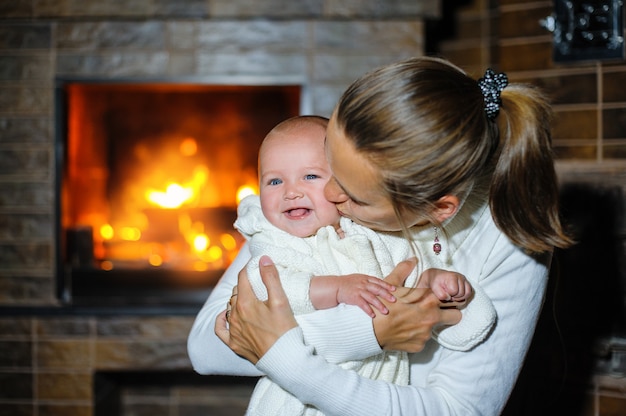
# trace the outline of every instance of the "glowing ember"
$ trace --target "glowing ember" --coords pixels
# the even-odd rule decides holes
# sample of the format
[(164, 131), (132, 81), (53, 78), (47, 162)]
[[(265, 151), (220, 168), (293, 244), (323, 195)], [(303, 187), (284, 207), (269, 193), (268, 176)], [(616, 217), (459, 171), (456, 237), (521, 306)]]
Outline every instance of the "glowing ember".
[(105, 224), (100, 227), (100, 234), (104, 240), (111, 240), (114, 236), (114, 231), (113, 227), (109, 224)]
[(237, 243), (233, 236), (230, 234), (223, 233), (220, 237), (220, 241), (224, 248), (229, 251), (234, 250), (237, 248)]
[(195, 139), (190, 137), (185, 139), (181, 142), (179, 149), (181, 154), (185, 156), (192, 156), (196, 154), (197, 152), (197, 143)]
[(209, 246), (210, 241), (208, 237), (206, 235), (202, 234), (200, 235), (196, 235), (193, 240), (193, 247), (195, 251), (200, 252), (206, 250)]
[(121, 236), (122, 240), (131, 241), (137, 241), (139, 240), (141, 236), (141, 232), (138, 228), (134, 227), (123, 227), (121, 230)]

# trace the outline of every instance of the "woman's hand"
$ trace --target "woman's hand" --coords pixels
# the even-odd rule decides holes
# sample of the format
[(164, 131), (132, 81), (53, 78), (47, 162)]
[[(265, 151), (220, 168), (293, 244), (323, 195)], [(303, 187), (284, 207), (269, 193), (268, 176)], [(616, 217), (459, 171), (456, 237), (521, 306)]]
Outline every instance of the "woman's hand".
[(281, 285), (277, 269), (269, 257), (264, 256), (259, 260), (261, 278), (267, 289), (268, 295), (268, 301), (259, 301), (253, 291), (244, 268), (238, 275), (238, 284), (233, 291), (233, 295), (229, 301), (228, 320), (227, 311), (223, 311), (216, 319), (215, 330), (216, 335), (230, 348), (236, 353), (254, 364), (263, 356), (284, 333), (298, 325), (296, 321), (285, 293)]
[[(377, 313), (373, 321), (375, 334), (381, 348), (388, 350), (394, 350), (410, 352), (418, 352), (422, 350), (429, 339), (433, 328), (440, 325), (452, 325), (458, 323), (461, 318), (461, 313), (458, 309), (450, 308), (451, 303), (442, 303), (434, 294), (431, 289), (398, 287), (394, 294), (397, 302), (388, 302), (382, 299), (389, 310), (388, 314)], [(408, 260), (399, 264), (385, 280), (389, 283), (400, 287), (415, 266), (415, 260)]]

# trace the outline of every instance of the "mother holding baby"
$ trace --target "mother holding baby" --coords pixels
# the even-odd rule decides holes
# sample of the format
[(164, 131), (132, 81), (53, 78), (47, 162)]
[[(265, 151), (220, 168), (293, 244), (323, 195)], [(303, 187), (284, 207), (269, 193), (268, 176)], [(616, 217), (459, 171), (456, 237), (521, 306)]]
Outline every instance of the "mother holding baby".
[[(245, 245), (196, 318), (188, 340), (189, 352), (194, 368), (201, 374), (265, 375), (293, 396), (329, 415), (498, 415), (503, 410), (519, 373), (535, 327), (544, 296), (553, 248), (571, 245), (559, 222), (557, 183), (551, 150), (549, 105), (543, 95), (533, 87), (508, 83), (505, 75), (489, 71), (477, 82), (449, 62), (435, 58), (413, 58), (377, 69), (356, 80), (340, 98), (327, 128), (326, 154), (334, 177), (326, 184), (325, 195), (345, 217), (376, 231), (400, 231), (417, 246), (419, 254), (437, 257), (443, 266), (463, 274), (490, 298), (498, 318), (488, 338), (468, 352), (450, 350), (431, 340), (432, 330), (461, 321), (462, 311), (442, 307), (430, 289), (402, 288), (403, 281), (414, 265), (410, 262), (400, 263), (385, 280), (397, 286), (394, 303), (383, 300), (390, 313), (371, 317), (355, 306), (344, 305), (294, 317), (271, 259), (261, 258), (261, 273), (270, 298), (263, 302), (255, 298), (243, 269), (251, 255)], [(333, 363), (379, 355), (382, 350), (410, 352), (410, 384), (404, 387), (379, 380), (370, 380)], [(224, 308), (229, 304), (228, 322)]]

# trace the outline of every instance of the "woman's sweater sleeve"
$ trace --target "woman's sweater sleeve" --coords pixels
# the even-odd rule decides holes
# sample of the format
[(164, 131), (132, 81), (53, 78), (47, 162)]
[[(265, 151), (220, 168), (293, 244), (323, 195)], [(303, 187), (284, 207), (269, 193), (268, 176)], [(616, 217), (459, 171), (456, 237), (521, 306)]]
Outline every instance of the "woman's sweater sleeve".
[(240, 357), (218, 338), (214, 329), (217, 315), (226, 309), (226, 305), (232, 293), (232, 288), (236, 285), (239, 271), (243, 269), (250, 258), (250, 253), (247, 245), (244, 245), (233, 262), (224, 274), (197, 315), (188, 337), (187, 346), (189, 358), (195, 371), (202, 374), (248, 376), (257, 376), (262, 375), (250, 362)]

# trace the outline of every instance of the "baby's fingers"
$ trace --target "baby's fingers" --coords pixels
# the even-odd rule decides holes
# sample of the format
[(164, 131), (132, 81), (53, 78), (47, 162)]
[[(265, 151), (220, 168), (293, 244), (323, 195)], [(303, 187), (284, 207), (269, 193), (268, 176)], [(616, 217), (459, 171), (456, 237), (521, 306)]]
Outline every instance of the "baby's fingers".
[(462, 301), (468, 300), (471, 296), (473, 292), (473, 288), (472, 287), (468, 282), (465, 282), (460, 285), (460, 289), (456, 295), (451, 298), (454, 299), (452, 300), (461, 302)]
[(383, 314), (388, 314), (389, 310), (378, 297), (369, 292), (365, 292), (357, 303), (357, 305), (369, 315), (373, 318), (375, 314), (372, 308), (375, 308)]
[(374, 280), (369, 280), (366, 288), (368, 292), (372, 293), (374, 295), (379, 296), (386, 300), (390, 302), (395, 302), (396, 300), (395, 296), (391, 292), (395, 291), (396, 287), (387, 283), (382, 280), (378, 279), (372, 279)]

